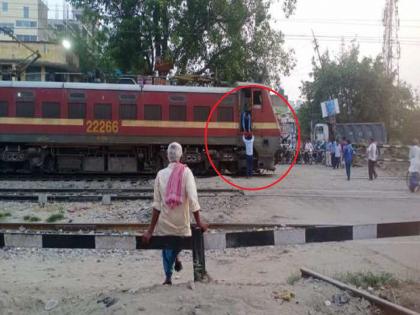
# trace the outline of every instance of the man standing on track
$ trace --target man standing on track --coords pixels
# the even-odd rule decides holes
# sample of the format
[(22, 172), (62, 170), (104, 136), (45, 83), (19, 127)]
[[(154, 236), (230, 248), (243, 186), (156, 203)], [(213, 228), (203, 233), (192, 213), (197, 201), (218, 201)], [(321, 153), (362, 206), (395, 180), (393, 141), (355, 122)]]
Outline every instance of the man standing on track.
[(254, 136), (249, 132), (250, 133), (245, 133), (243, 136), (243, 141), (245, 145), (246, 153), (246, 163), (247, 169), (246, 176), (247, 178), (252, 176), (253, 168), (253, 150)]
[(370, 143), (367, 149), (368, 166), (368, 170), (369, 180), (372, 180), (378, 178), (375, 168), (378, 155), (377, 146), (375, 140), (371, 137), (370, 142)]
[[(188, 237), (192, 235), (190, 224), (190, 210), (193, 212), (195, 220), (198, 226), (203, 232), (207, 230), (208, 225), (202, 222), (200, 218), (200, 208), (195, 180), (191, 170), (185, 165), (180, 162), (182, 154), (182, 148), (179, 143), (173, 142), (168, 147), (167, 153), (169, 162), (169, 166), (159, 171), (155, 179), (154, 190), (153, 212), (150, 226), (143, 236), (143, 241), (146, 245), (151, 239), (156, 227), (156, 235), (162, 235)], [(162, 251), (162, 255), (165, 278), (164, 285), (172, 285), (172, 277), (174, 266), (176, 271), (182, 270), (182, 265), (178, 258), (180, 252), (180, 248), (169, 248)]]

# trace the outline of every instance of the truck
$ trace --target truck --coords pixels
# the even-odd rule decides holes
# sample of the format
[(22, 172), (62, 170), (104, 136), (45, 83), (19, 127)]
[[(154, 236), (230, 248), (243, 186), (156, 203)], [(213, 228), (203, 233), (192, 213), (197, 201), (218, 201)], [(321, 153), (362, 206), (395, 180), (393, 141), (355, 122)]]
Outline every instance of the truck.
[[(387, 144), (387, 135), (384, 123), (380, 122), (374, 122), (370, 123), (337, 123), (336, 126), (335, 138), (340, 140), (344, 137), (349, 140), (356, 145), (363, 145), (368, 144), (370, 138), (374, 138), (376, 142), (380, 145)], [(331, 126), (325, 123), (316, 123), (314, 129), (312, 137), (313, 141), (317, 143), (325, 141), (326, 142), (330, 140), (331, 134)]]

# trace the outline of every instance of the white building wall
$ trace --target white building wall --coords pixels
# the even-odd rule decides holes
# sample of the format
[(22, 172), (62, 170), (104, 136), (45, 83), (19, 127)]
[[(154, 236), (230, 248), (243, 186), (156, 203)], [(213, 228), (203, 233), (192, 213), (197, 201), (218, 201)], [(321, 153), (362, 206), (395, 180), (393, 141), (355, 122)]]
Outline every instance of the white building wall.
[[(0, 0), (0, 26), (12, 27), (14, 34), (19, 40), (28, 41), (43, 41), (47, 40), (48, 14), (48, 7), (44, 4), (42, 0)], [(1, 32), (0, 35), (0, 40), (12, 40), (9, 36)], [(29, 14), (25, 18), (25, 6)]]

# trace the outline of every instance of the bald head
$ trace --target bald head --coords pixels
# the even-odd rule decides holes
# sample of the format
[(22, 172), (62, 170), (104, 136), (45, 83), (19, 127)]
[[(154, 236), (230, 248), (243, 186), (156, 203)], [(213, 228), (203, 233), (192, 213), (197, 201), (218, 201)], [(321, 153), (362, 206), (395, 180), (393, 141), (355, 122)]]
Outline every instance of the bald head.
[(181, 158), (182, 154), (182, 147), (179, 143), (175, 142), (173, 142), (169, 144), (167, 151), (168, 158), (169, 162), (179, 162)]

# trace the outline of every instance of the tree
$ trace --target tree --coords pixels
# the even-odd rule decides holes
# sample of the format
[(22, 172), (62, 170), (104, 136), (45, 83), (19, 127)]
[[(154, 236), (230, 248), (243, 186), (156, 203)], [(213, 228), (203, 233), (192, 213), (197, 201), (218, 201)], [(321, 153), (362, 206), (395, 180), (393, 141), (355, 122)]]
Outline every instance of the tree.
[(323, 67), (318, 67), (313, 61), (313, 71), (310, 75), (314, 80), (304, 82), (301, 88), (302, 94), (306, 97), (306, 101), (298, 113), (304, 134), (309, 136), (311, 117), (316, 122), (322, 122), (320, 103), (331, 98), (337, 98), (340, 106), (340, 113), (337, 117), (337, 122), (384, 122), (390, 138), (400, 140), (405, 138), (404, 133), (410, 112), (419, 110), (415, 105), (413, 92), (406, 83), (395, 84), (393, 75), (387, 76), (381, 57), (374, 58), (360, 57), (358, 46), (354, 43), (347, 49), (343, 49), (337, 59), (331, 59), (327, 51), (321, 58)]
[[(283, 49), (284, 38), (282, 33), (274, 30), (270, 25), (271, 19), (269, 13), (270, 1), (265, 0), (120, 0), (71, 0), (72, 4), (95, 14), (98, 21), (102, 22), (101, 29), (106, 30), (110, 36), (105, 46), (105, 52), (121, 70), (127, 73), (137, 73), (152, 74), (156, 69), (157, 59), (173, 62), (177, 74), (210, 74), (220, 81), (252, 80), (264, 83), (279, 83), (280, 74), (287, 74), (294, 64), (292, 56), (293, 52)], [(290, 15), (295, 7), (296, 0), (282, 0), (284, 5), (283, 9), (286, 16)]]

